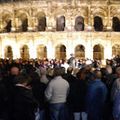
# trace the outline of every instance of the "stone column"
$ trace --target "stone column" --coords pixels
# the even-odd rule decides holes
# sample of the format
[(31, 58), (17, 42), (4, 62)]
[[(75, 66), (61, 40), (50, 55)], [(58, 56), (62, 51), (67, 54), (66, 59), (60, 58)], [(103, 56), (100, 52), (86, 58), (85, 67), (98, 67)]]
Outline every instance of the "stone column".
[(0, 32), (4, 31), (3, 30), (3, 27), (2, 18), (0, 18)]
[(32, 17), (29, 17), (28, 20), (28, 31), (33, 31), (32, 22)]
[(111, 59), (112, 57), (112, 46), (110, 41), (108, 39), (104, 48), (104, 59), (106, 60), (107, 59)]
[(47, 57), (48, 59), (52, 59), (55, 58), (55, 48), (53, 46), (51, 41), (49, 40), (47, 44)]
[(85, 52), (85, 58), (92, 59), (93, 59), (93, 51), (92, 40), (91, 33), (89, 33), (90, 37), (89, 35), (86, 41)]
[(66, 31), (70, 31), (74, 30), (74, 19), (70, 17), (69, 17), (67, 18), (66, 19), (66, 24), (65, 22), (66, 28), (65, 29)]
[(15, 22), (14, 21), (16, 31), (19, 31), (20, 30), (19, 25), (19, 18), (14, 18)]
[(111, 10), (111, 7), (112, 6), (108, 5), (108, 18), (107, 23), (108, 21), (107, 26), (107, 30), (110, 31), (112, 30), (112, 19), (110, 14)]
[(11, 22), (12, 26), (11, 31), (14, 32), (16, 31), (16, 25), (15, 21), (16, 23), (15, 18), (12, 18), (12, 22), (11, 20), (12, 24)]
[(47, 26), (46, 24), (46, 29), (47, 31), (51, 31), (52, 29), (56, 29), (56, 23), (55, 19), (51, 16), (47, 16), (46, 18)]

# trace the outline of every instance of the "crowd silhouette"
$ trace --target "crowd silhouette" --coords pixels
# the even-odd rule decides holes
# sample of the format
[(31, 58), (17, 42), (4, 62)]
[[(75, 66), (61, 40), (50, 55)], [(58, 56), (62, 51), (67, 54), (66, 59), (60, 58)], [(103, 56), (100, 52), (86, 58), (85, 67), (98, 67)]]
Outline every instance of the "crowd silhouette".
[(77, 60), (72, 56), (73, 59), (66, 60), (56, 60), (54, 59), (50, 60), (46, 59), (42, 60), (34, 59), (26, 60), (18, 59), (14, 60), (2, 59), (0, 61), (0, 120), (120, 120), (120, 57), (118, 56), (110, 60), (106, 60), (106, 66), (102, 66), (100, 60)]

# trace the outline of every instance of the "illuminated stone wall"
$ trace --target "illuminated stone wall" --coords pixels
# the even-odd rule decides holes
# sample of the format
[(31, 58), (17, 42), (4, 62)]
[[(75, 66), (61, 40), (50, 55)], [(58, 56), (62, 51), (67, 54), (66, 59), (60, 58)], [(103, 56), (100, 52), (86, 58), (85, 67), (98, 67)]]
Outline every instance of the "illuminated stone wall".
[[(2, 3), (0, 5), (0, 57), (5, 58), (5, 52), (8, 52), (5, 47), (11, 46), (13, 54), (13, 58), (21, 58), (22, 47), (27, 44), (28, 48), (29, 58), (40, 58), (37, 54), (39, 53), (37, 47), (40, 45), (46, 47), (46, 52), (47, 56), (43, 55), (43, 57), (52, 58), (56, 58), (57, 54), (61, 54), (65, 52), (65, 56), (61, 58), (69, 58), (71, 53), (75, 53), (76, 46), (80, 45), (84, 46), (85, 58), (89, 58), (93, 59), (95, 53), (97, 57), (97, 53), (99, 50), (94, 53), (94, 47), (97, 45), (102, 46), (102, 59), (112, 58), (112, 56), (120, 53), (116, 50), (112, 50), (113, 45), (115, 49), (120, 45), (120, 36), (119, 32), (114, 32), (112, 29), (112, 20), (114, 16), (120, 18), (120, 4), (119, 0), (102, 0), (104, 1), (99, 0), (93, 1), (95, 0), (71, 0), (71, 2), (67, 2), (67, 0), (64, 0), (60, 2), (56, 0), (48, 1), (37, 0), (33, 1)], [(95, 15), (101, 17), (103, 22), (103, 31), (99, 32), (94, 30), (94, 19)], [(84, 19), (84, 31), (75, 31), (75, 20), (78, 16), (82, 16)], [(56, 31), (56, 19), (61, 16), (65, 16), (65, 27), (64, 31)], [(38, 19), (44, 16), (46, 19), (46, 26), (45, 31), (38, 31)], [(21, 25), (24, 19), (28, 19), (28, 26), (26, 32), (21, 31)], [(11, 30), (8, 32), (5, 31), (5, 28), (9, 20), (11, 20)], [(64, 45), (65, 50), (59, 52), (58, 46)], [(99, 52), (98, 55), (99, 57)]]

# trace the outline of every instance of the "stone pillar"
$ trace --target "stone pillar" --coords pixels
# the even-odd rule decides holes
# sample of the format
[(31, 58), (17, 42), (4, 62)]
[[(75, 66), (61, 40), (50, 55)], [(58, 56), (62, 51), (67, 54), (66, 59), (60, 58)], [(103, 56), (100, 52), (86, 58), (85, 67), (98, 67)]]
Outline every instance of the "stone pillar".
[(94, 17), (95, 16), (91, 15), (91, 7), (92, 6), (88, 5), (88, 17), (87, 15), (88, 19), (87, 22), (88, 22), (85, 28), (87, 32), (88, 31), (92, 31), (94, 28), (93, 27)]
[(112, 30), (112, 19), (110, 13), (111, 8), (112, 7), (108, 6), (108, 15), (107, 26), (107, 30), (110, 31)]
[(32, 17), (29, 17), (28, 20), (28, 31), (33, 31), (32, 22)]
[(56, 29), (56, 22), (54, 18), (50, 16), (47, 16), (46, 18), (47, 26), (46, 24), (46, 29), (47, 31), (51, 31), (52, 29)]
[(15, 22), (14, 21), (16, 31), (19, 31), (20, 30), (19, 25), (19, 18), (14, 18)]
[(36, 17), (32, 17), (32, 29), (33, 31), (37, 31), (38, 21), (37, 23), (37, 18)]
[(15, 18), (12, 18), (12, 22), (11, 20), (12, 24), (11, 22), (12, 26), (11, 31), (14, 32), (16, 31), (16, 25), (15, 21), (16, 23)]
[(55, 58), (55, 49), (52, 45), (52, 42), (50, 41), (48, 41), (47, 46), (47, 57), (48, 59), (52, 59)]
[(66, 28), (65, 29), (66, 31), (70, 31), (74, 30), (74, 19), (70, 17), (68, 18), (66, 18), (66, 24), (65, 22)]
[(93, 50), (92, 41), (92, 37), (89, 36), (89, 38), (87, 38), (85, 49), (85, 58), (92, 59), (93, 61)]
[(111, 59), (112, 57), (112, 49), (111, 42), (107, 41), (105, 46), (104, 49), (104, 59), (106, 60), (107, 59)]
[(2, 32), (4, 27), (3, 26), (2, 18), (0, 18), (0, 32)]

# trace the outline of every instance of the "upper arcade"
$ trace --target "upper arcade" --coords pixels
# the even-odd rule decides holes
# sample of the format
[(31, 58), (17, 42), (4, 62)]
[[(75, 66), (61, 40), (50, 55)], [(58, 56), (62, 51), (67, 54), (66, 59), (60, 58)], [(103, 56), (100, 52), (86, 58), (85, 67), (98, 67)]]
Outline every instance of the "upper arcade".
[[(117, 32), (120, 31), (120, 15), (119, 17), (120, 11), (120, 4), (118, 4), (119, 0), (90, 0), (45, 0), (47, 1), (41, 0), (11, 0), (10, 3), (6, 3), (0, 4), (0, 31), (1, 33), (8, 32), (23, 32), (50, 31), (54, 32), (59, 31), (103, 31), (101, 32), (109, 31), (113, 31)], [(65, 3), (66, 4), (61, 4), (61, 3)], [(106, 3), (107, 4), (102, 4), (102, 3)], [(72, 4), (67, 4), (70, 3)]]

